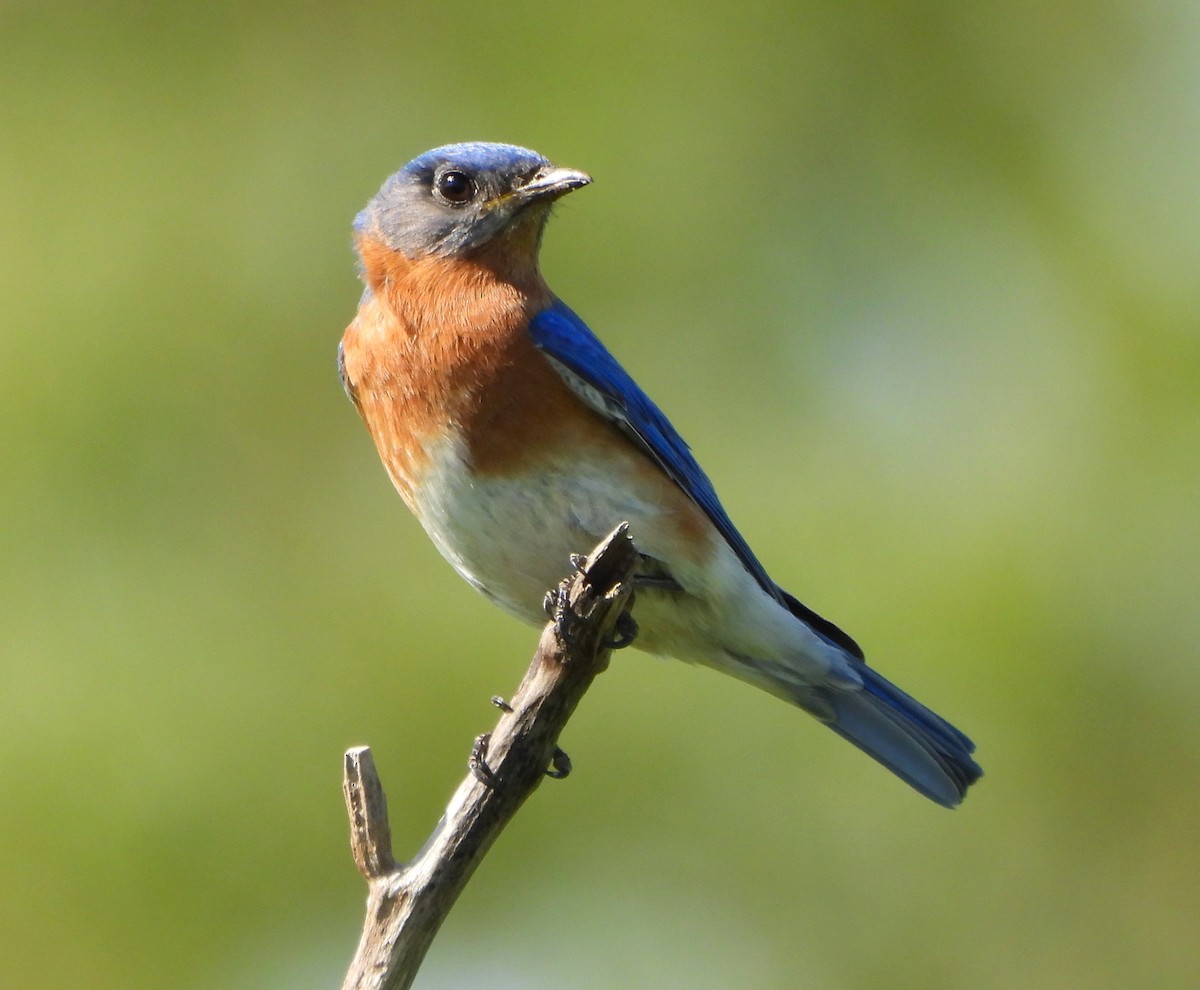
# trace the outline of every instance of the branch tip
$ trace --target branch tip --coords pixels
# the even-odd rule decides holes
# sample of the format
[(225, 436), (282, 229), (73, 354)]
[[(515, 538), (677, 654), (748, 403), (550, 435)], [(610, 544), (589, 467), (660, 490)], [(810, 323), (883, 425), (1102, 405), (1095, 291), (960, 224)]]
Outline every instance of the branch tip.
[(345, 753), (343, 787), (350, 824), (352, 853), (359, 872), (369, 881), (395, 871), (396, 865), (392, 851), (390, 829), (385, 795), (369, 746), (353, 747)]

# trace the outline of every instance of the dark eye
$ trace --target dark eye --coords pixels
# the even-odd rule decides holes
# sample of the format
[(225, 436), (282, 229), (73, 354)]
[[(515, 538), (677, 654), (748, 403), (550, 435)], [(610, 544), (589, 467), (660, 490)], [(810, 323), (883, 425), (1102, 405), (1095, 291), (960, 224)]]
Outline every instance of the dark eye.
[(473, 179), (464, 172), (454, 169), (449, 169), (438, 176), (435, 183), (438, 193), (447, 201), (454, 204), (462, 204), (468, 202), (474, 195), (476, 191), (476, 185)]

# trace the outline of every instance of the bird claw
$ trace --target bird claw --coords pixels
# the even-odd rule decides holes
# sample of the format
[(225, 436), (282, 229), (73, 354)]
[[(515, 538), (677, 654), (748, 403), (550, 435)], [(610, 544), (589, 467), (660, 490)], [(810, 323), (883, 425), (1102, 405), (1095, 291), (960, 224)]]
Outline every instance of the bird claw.
[[(573, 581), (573, 576), (562, 579), (556, 587), (548, 591), (543, 600), (543, 608), (550, 619), (561, 625), (567, 610), (568, 597), (570, 588)], [(585, 567), (587, 559), (586, 555), (578, 553), (571, 553), (568, 558), (572, 567), (577, 573), (586, 575)]]
[(486, 759), (491, 733), (483, 733), (475, 739), (468, 762), (468, 768), (471, 774), (481, 783), (490, 789), (496, 790), (499, 785), (499, 780), (487, 764)]
[(506, 713), (512, 713), (514, 710), (511, 704), (509, 704), (503, 697), (496, 695), (490, 699), (490, 703), (497, 708)]
[(629, 612), (625, 611), (619, 615), (613, 629), (613, 634), (604, 645), (606, 649), (611, 650), (623, 649), (631, 645), (636, 639), (640, 629), (637, 623)]
[(563, 579), (555, 588), (546, 591), (543, 601), (543, 608), (549, 618), (557, 624), (561, 624), (563, 618), (569, 611), (568, 604), (571, 579)]
[[(543, 607), (547, 615), (554, 624), (559, 635), (568, 646), (575, 646), (577, 642), (573, 627), (578, 620), (569, 607), (569, 593), (574, 578), (566, 578), (554, 588), (547, 592), (543, 600)], [(618, 617), (613, 636), (602, 645), (604, 649), (615, 650), (624, 648), (632, 644), (638, 635), (638, 625), (627, 610)], [(586, 555), (571, 553), (570, 562), (577, 572), (585, 573)], [(672, 580), (666, 579), (671, 587), (679, 588)], [(660, 580), (658, 586), (664, 586)]]
[(576, 646), (578, 642), (574, 629), (579, 620), (570, 607), (570, 589), (573, 579), (567, 577), (558, 586), (547, 593), (543, 603), (547, 615), (554, 624), (558, 634), (566, 644), (572, 647)]
[(552, 765), (544, 770), (545, 775), (553, 779), (564, 779), (573, 771), (572, 763), (567, 753), (556, 745), (552, 758)]

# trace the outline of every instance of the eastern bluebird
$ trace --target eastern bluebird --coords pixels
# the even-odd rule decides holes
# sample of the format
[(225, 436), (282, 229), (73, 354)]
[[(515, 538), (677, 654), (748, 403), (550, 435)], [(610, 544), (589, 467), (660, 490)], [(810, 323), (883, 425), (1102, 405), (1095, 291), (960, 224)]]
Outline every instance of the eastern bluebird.
[(537, 268), (540, 242), (554, 200), (592, 181), (584, 172), (556, 166), (534, 151), (502, 144), (462, 143), (428, 151), (392, 175), (354, 222), (365, 291), (338, 350), (342, 383), (370, 432), (392, 482), (440, 551), (460, 575), (502, 608), (525, 621), (542, 624), (544, 594), (564, 577), (572, 553), (588, 549), (625, 520), (645, 558), (634, 609), (640, 648), (709, 666), (756, 685), (810, 713), (935, 802), (953, 808), (980, 774), (969, 738), (868, 667), (855, 640), (776, 585), (730, 521), (708, 479), (673, 426), (575, 313), (552, 293)]

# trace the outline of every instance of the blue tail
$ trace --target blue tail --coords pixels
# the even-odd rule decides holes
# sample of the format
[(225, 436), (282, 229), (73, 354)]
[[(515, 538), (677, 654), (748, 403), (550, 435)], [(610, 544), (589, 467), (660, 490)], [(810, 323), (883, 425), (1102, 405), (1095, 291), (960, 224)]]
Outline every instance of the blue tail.
[(933, 801), (949, 808), (956, 807), (983, 772), (971, 755), (975, 748), (968, 737), (879, 674), (865, 663), (863, 651), (844, 631), (812, 611), (782, 589), (777, 589), (787, 608), (844, 657), (862, 682), (861, 689), (834, 688), (791, 690), (794, 701), (829, 725), (832, 729)]
[(962, 800), (969, 786), (982, 776), (982, 770), (972, 757), (975, 746), (964, 734), (863, 663), (855, 663), (854, 668), (863, 680), (863, 689), (854, 691), (835, 689), (820, 691), (821, 700), (833, 710), (834, 717), (826, 723), (836, 732), (875, 759), (928, 798), (948, 808), (956, 807)]

